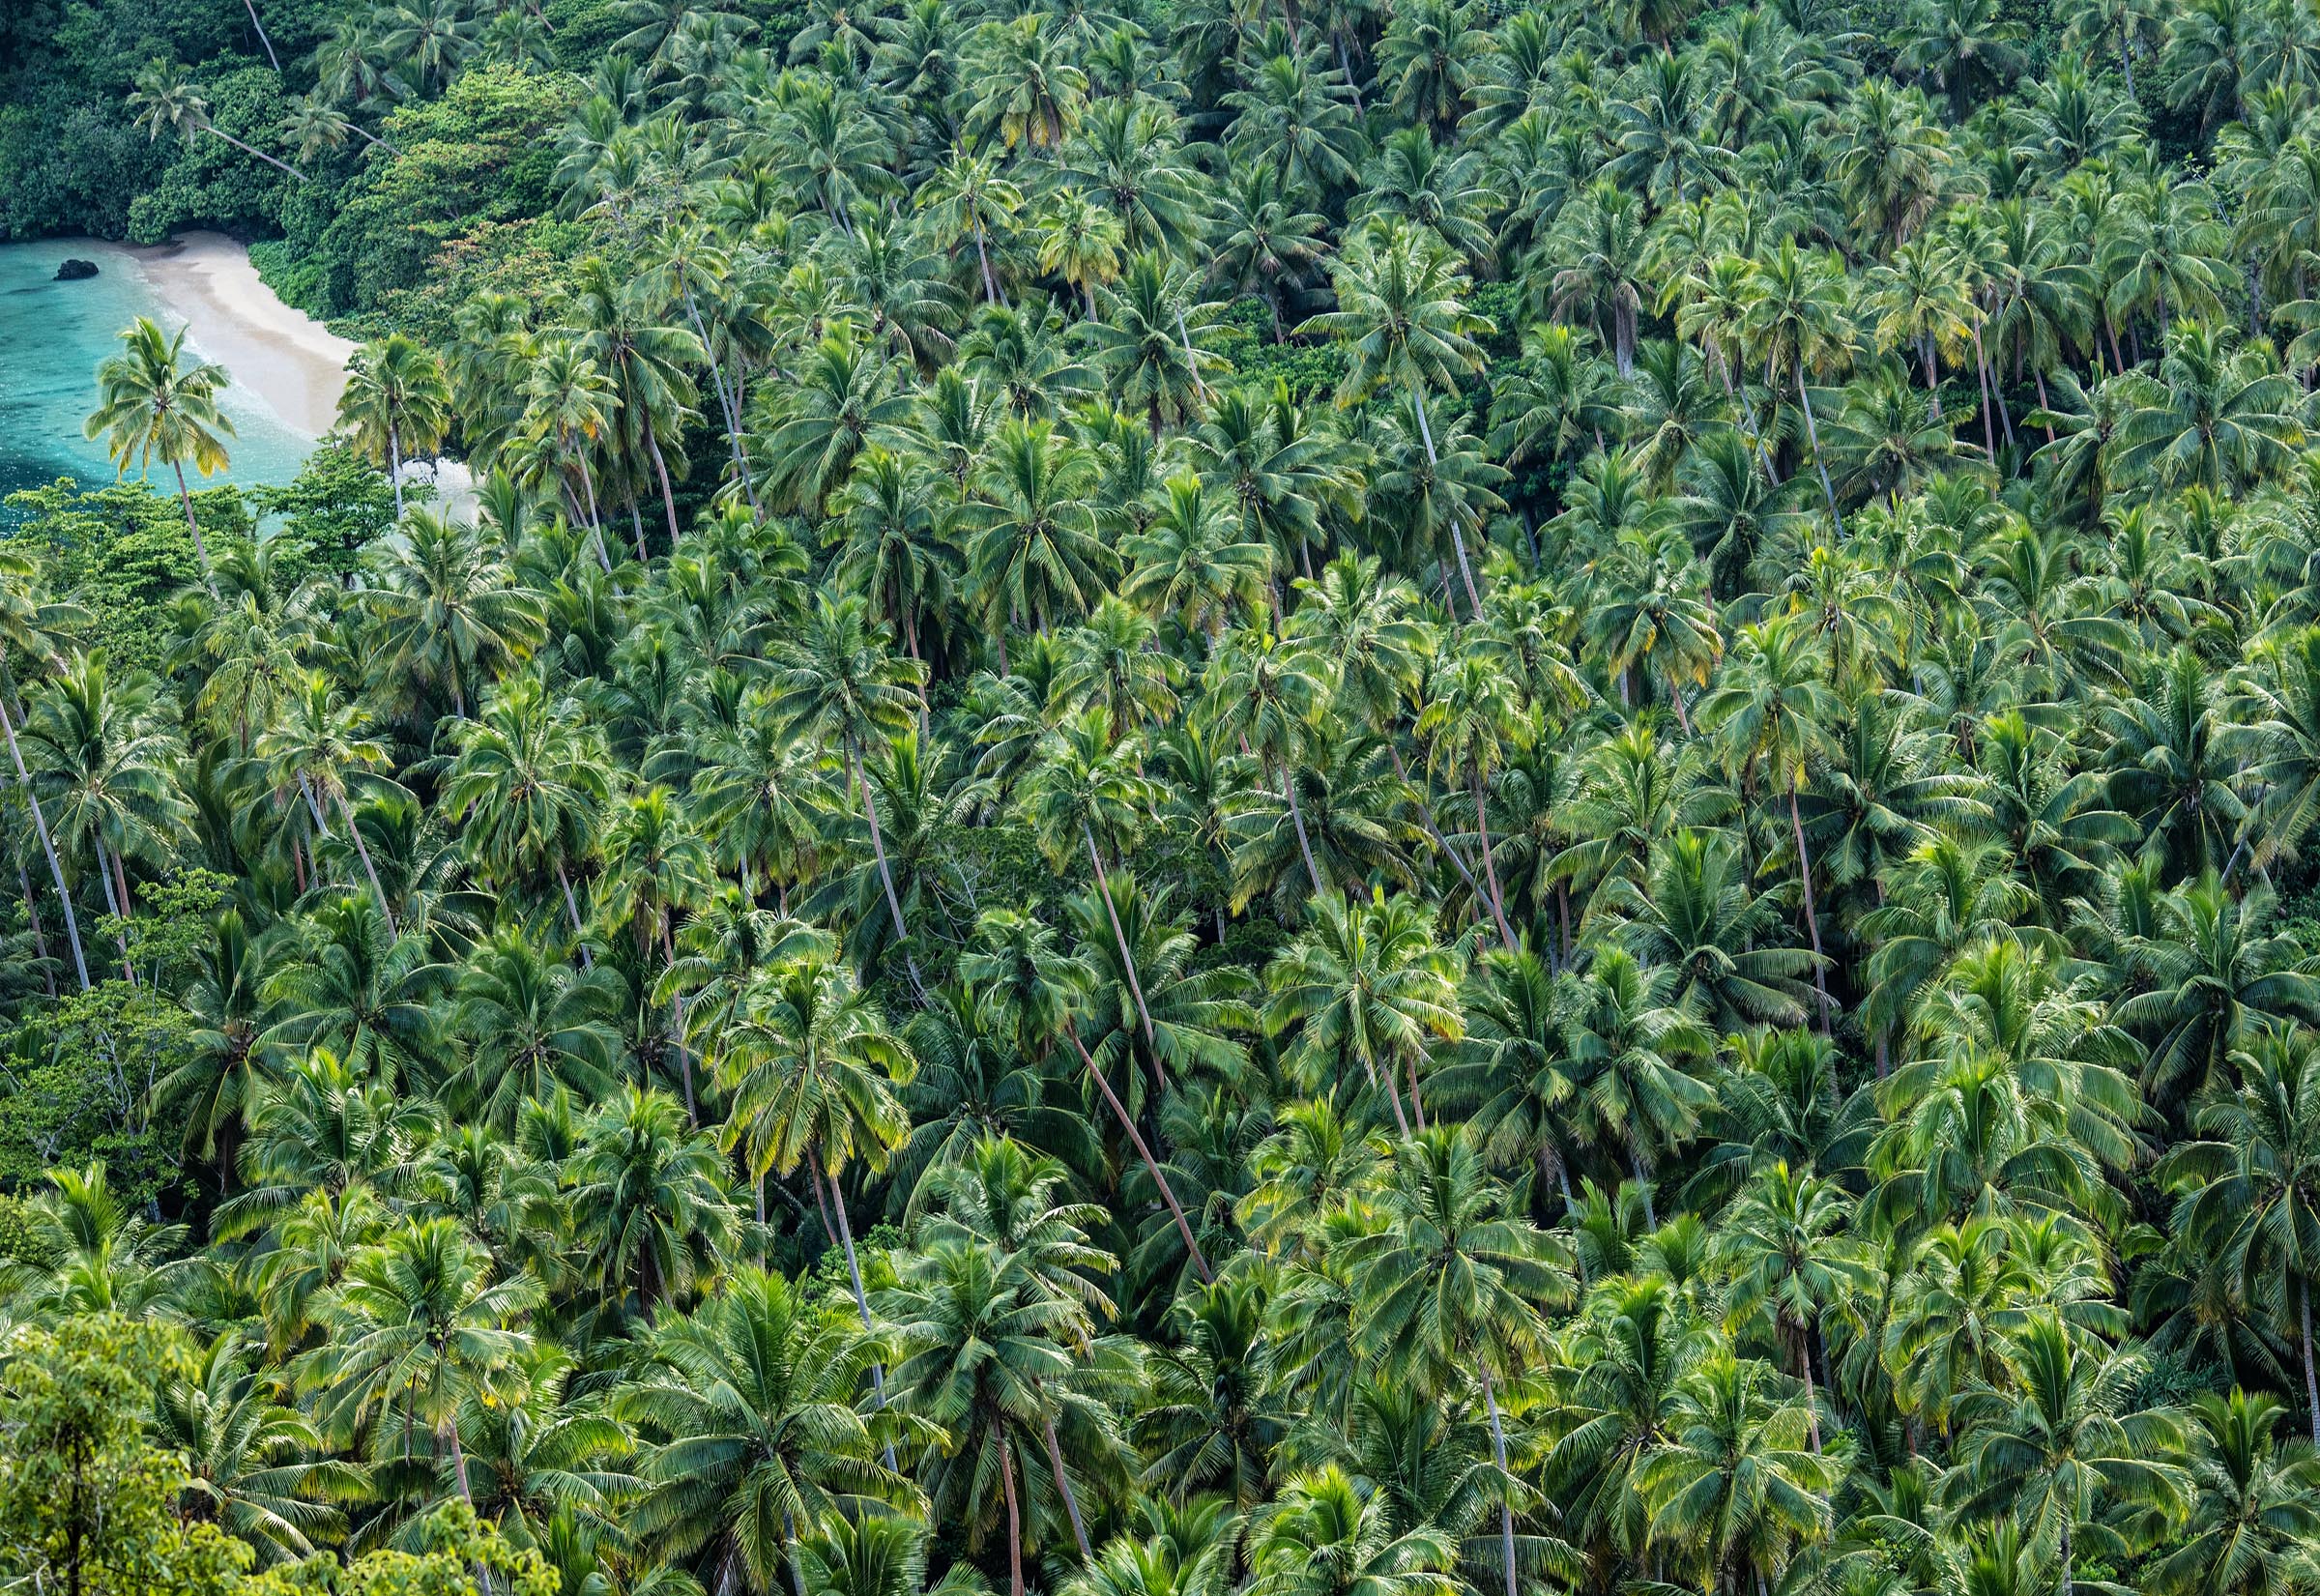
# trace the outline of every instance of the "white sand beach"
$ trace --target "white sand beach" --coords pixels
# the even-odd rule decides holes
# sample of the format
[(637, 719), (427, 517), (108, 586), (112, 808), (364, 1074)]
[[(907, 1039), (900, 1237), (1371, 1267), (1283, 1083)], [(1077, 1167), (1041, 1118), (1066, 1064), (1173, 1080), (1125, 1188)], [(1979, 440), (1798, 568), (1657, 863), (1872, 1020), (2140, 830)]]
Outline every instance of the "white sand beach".
[(251, 391), (290, 427), (312, 438), (330, 430), (345, 381), (345, 363), (357, 346), (277, 298), (258, 276), (244, 246), (221, 234), (195, 230), (161, 247), (118, 249), (134, 260), (159, 299), (190, 327), (190, 339), (206, 358), (225, 367), (236, 385)]

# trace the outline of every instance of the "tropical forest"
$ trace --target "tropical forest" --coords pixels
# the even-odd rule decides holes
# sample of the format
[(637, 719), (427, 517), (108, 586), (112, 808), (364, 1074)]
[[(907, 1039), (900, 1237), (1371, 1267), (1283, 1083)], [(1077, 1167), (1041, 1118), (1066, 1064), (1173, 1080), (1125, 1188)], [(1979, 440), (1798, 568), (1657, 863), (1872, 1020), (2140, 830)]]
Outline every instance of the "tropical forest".
[(0, 239), (142, 248), (198, 230), (349, 348), (327, 432), (277, 480), (238, 475), (251, 373), (166, 313), (127, 317), (71, 378), (69, 434), (112, 466), (14, 490), (0, 542), (0, 1592), (57, 1596), (2300, 1596), (2320, 1570), (2320, 9), (2303, 0), (13, 0), (0, 19)]

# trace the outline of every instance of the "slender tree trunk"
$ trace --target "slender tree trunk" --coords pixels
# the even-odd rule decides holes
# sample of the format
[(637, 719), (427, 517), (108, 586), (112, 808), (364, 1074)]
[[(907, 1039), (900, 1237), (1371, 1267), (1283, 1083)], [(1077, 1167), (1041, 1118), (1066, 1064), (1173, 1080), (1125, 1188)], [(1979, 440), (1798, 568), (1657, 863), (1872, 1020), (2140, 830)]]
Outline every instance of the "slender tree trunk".
[[(682, 992), (672, 993), (671, 1045), (676, 1050), (680, 1065), (688, 1124), (698, 1125), (698, 1118), (692, 1066), (692, 1053), (685, 1032)], [(673, 970), (675, 959), (672, 931), (668, 917), (664, 914), (659, 917), (659, 929), (664, 958), (664, 968)]]
[[(1494, 1387), (1487, 1357), (1477, 1359), (1492, 1434), (1494, 1462), (1502, 1476), (1512, 1479), (1500, 1410), (1495, 1400)], [(1518, 1596), (1515, 1539), (1511, 1502), (1502, 1496), (1500, 1507), (1502, 1549), (1506, 1596)]]
[(389, 427), (390, 460), (389, 469), (395, 511), (395, 520), (398, 527), (404, 518), (405, 507), (400, 475), (401, 465), (398, 430), (391, 420)]
[(1799, 1333), (1799, 1361), (1804, 1381), (1810, 1442), (1811, 1448), (1817, 1455), (1822, 1449), (1821, 1434), (1812, 1363), (1810, 1341), (1810, 1327), (1806, 1326)]
[(2122, 23), (2119, 32), (2120, 57), (2126, 89), (2131, 102), (2139, 104), (2139, 98), (2136, 92), (2132, 63), (2132, 53), (2127, 27)]
[(2299, 1287), (2302, 1348), (2307, 1393), (2307, 1405), (2311, 1419), (2311, 1428), (2316, 1441), (2320, 1441), (2320, 1375), (2315, 1372), (2309, 1282), (2300, 1278)]
[(395, 917), (346, 798), (341, 793), (337, 800), (337, 805), (392, 935), (400, 935)]
[(455, 1417), (444, 1424), (443, 1436), (448, 1441), (454, 1468), (455, 1483), (462, 1501), (472, 1506), (473, 1498), (464, 1450), (458, 1435)]
[(130, 952), (126, 932), (131, 914), (126, 875), (118, 854), (107, 850), (100, 835), (92, 838), (97, 853), (100, 876), (104, 887), (108, 905), (119, 923), (117, 942), (127, 983), (133, 988), (139, 984)]
[(981, 274), (986, 291), (987, 304), (997, 305), (1000, 302), (996, 281), (989, 260), (982, 228), (978, 220), (972, 229)]
[[(2043, 378), (2043, 372), (2034, 366), (2033, 374), (2040, 398), (2040, 411), (2050, 413), (2050, 403)], [(2044, 423), (2044, 428), (2048, 445), (2056, 443), (2056, 434), (2050, 421)]]
[[(830, 1203), (834, 1210), (839, 1233), (848, 1264), (853, 1291), (865, 1333), (872, 1332), (873, 1324), (842, 1190), (833, 1172), (825, 1171)], [(885, 1404), (882, 1363), (874, 1361), (871, 1368), (875, 1401), (882, 1410)], [(890, 1439), (884, 1446), (884, 1464), (891, 1472), (896, 1468), (895, 1455)], [(809, 1178), (813, 1167), (809, 1160)]]
[(306, 181), (306, 175), (297, 168), (240, 140), (206, 122), (201, 124), (203, 129), (232, 146), (271, 165), (303, 183)]
[(1506, 950), (1511, 953), (1517, 951), (1517, 943), (1505, 914), (1500, 886), (1495, 873), (1494, 852), (1488, 823), (1483, 786), (1478, 769), (1472, 780), (1472, 793), (1491, 909)]
[(1092, 1551), (1075, 1493), (1068, 1479), (1052, 1413), (1043, 1414), (1045, 1443), (1058, 1491), (1064, 1504), (1083, 1565), (1092, 1560)]
[[(1474, 618), (1479, 620), (1482, 608), (1464, 539), (1459, 527), (1457, 514), (1449, 515), (1449, 525), (1460, 571)], [(1413, 390), (1413, 403), (1430, 465), (1438, 467), (1438, 459), (1431, 431), (1423, 389)]]
[(584, 926), (577, 908), (576, 897), (567, 870), (563, 861), (559, 860), (556, 867), (558, 877), (584, 969), (593, 972), (593, 956), (587, 944)]
[(41, 922), (37, 902), (30, 877), (19, 856), (17, 863), (20, 894), (34, 942), (36, 957), (42, 968), (43, 980), (47, 998), (53, 1002), (57, 995), (44, 930)]
[(1920, 344), (1921, 356), (1929, 401), (1931, 419), (1937, 421), (1942, 419), (1942, 413), (1934, 350), (1930, 334), (1921, 335)]
[(268, 56), (270, 64), (278, 75), (280, 70), (278, 58), (258, 14), (253, 0), (244, 0), (252, 25)]
[(1825, 979), (1823, 947), (1818, 929), (1809, 853), (1801, 822), (1796, 782), (1792, 771), (1788, 784), (1788, 806), (1790, 810), (1794, 839), (1799, 855), (1799, 869), (1807, 925), (1815, 958), (1814, 980), (1819, 1001), (1821, 1028), (1824, 1037), (1831, 1033), (1830, 1003)]
[[(858, 746), (849, 743), (849, 758), (873, 844), (875, 857), (899, 944), (907, 944), (909, 935), (883, 843), (883, 835), (874, 801), (868, 786)], [(914, 960), (906, 950), (905, 957), (915, 986), (919, 986), (923, 1001), (923, 989)]]
[(91, 986), (74, 910), (53, 840), (20, 751), (14, 723), (5, 702), (0, 700), (0, 730), (4, 732), (18, 782), (25, 795), (37, 833), (58, 893), (80, 989), (86, 993)]
[(1141, 986), (1134, 959), (1108, 885), (1108, 877), (1088, 824), (1083, 820), (1083, 835), (1095, 874), (1097, 890), (1104, 903), (1147, 1043), (1157, 1049), (1154, 1030)]
[(1010, 1596), (1024, 1596), (1025, 1588), (1022, 1561), (1021, 1520), (1011, 1445), (1003, 1421), (994, 1416), (994, 1441), (999, 1453), (1007, 1523)]
[(1816, 424), (1804, 379), (1801, 361), (1796, 371), (1796, 385), (1815, 465), (1839, 537), (1843, 536), (1842, 520), (1818, 440)]
[(605, 540), (602, 533), (600, 508), (594, 485), (593, 475), (584, 452), (575, 451), (575, 458), (580, 468), (587, 498), (587, 509), (589, 525), (594, 536), (600, 566), (608, 576), (612, 568)]
[(1214, 1275), (1192, 1232), (1186, 1214), (1142, 1134), (1078, 1035), (1076, 1027), (1066, 1022), (1063, 1029), (1086, 1068), (1146, 1167), (1172, 1214), (1176, 1229), (1204, 1284), (1212, 1283)]
[(2073, 1596), (2074, 1581), (2071, 1515), (2066, 1511), (2061, 1517), (2058, 1553), (2060, 1568), (2060, 1587), (2059, 1596)]
[(206, 543), (198, 524), (190, 498), (182, 461), (173, 461), (172, 464), (181, 497), (181, 503), (187, 522), (202, 569), (204, 581), (215, 600), (218, 595)]
[(1352, 97), (1353, 108), (1356, 118), (1366, 115), (1363, 107), (1358, 86), (1351, 70), (1345, 43), (1342, 36), (1335, 36), (1334, 41), (1341, 69)]
[(672, 552), (677, 548), (680, 535), (672, 485), (665, 464), (663, 452), (651, 426), (647, 424), (644, 430), (663, 500), (665, 515)]
[(738, 406), (727, 391), (720, 361), (687, 284), (682, 289), (683, 302), (697, 335), (701, 338), (710, 365), (714, 389), (727, 422), (729, 446), (738, 478), (754, 514), (763, 515), (740, 445), (741, 421)]
[(1279, 766), (1283, 795), (1291, 815), (1293, 828), (1316, 896), (1325, 895), (1326, 890), (1312, 853), (1299, 803), (1295, 795), (1288, 763), (1285, 758)]

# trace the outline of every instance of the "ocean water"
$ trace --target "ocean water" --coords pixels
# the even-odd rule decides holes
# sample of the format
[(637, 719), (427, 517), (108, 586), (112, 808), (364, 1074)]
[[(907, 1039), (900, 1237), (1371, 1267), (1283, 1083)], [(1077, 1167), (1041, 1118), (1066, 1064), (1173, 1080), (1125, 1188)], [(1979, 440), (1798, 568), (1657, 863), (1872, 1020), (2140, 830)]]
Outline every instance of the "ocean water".
[[(118, 348), (117, 334), (138, 315), (152, 316), (172, 334), (184, 320), (160, 303), (133, 256), (78, 243), (44, 242), (0, 245), (0, 497), (67, 475), (91, 487), (111, 481), (116, 475), (102, 442), (83, 437), (83, 421), (96, 403), (97, 365)], [(252, 392), (234, 386), (220, 396), (220, 409), (235, 425), (228, 470), (210, 483), (284, 484), (294, 478), (314, 441), (292, 428)], [(98, 260), (101, 276), (72, 283), (52, 281), (58, 264), (72, 255)], [(174, 475), (156, 463), (155, 484), (174, 491)], [(0, 527), (14, 518), (0, 503)], [(199, 350), (200, 332), (196, 328), (188, 346)]]

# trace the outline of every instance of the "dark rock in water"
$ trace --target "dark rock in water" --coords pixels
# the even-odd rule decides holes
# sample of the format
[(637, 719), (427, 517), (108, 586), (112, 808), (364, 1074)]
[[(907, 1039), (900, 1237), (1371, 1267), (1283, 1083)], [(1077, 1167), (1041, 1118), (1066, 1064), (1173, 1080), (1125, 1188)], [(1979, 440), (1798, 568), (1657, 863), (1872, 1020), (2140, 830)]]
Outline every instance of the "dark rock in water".
[(79, 280), (96, 277), (100, 275), (100, 267), (93, 261), (77, 258), (68, 258), (58, 267), (53, 280), (60, 281)]

